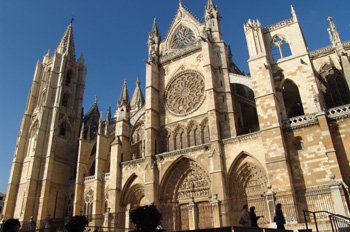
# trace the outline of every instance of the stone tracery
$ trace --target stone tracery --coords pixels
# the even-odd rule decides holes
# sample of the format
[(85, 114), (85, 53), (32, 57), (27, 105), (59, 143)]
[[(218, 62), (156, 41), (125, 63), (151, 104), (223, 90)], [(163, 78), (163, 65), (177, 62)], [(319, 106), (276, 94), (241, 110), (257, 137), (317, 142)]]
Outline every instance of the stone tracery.
[(174, 49), (182, 48), (194, 42), (196, 38), (194, 32), (189, 28), (184, 26), (180, 26), (177, 30), (171, 44), (171, 48)]
[(171, 80), (167, 87), (165, 96), (166, 100), (166, 106), (169, 111), (174, 114), (178, 116), (184, 116), (189, 114), (193, 112), (199, 108), (203, 102), (205, 98), (204, 89), (204, 80), (202, 76), (198, 72), (190, 70), (180, 72), (180, 73), (174, 77), (172, 81)]

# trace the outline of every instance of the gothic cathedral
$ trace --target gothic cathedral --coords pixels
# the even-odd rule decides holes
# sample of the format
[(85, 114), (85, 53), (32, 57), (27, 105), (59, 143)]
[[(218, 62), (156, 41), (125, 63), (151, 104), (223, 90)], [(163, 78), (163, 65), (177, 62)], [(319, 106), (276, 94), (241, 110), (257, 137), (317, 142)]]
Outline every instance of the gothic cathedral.
[(130, 211), (140, 205), (155, 204), (163, 216), (162, 225), (168, 230), (187, 230), (238, 225), (243, 205), (255, 206), (257, 215), (265, 215), (258, 222), (265, 225), (272, 223), (276, 204), (282, 203), (288, 226), (304, 222), (302, 210), (317, 211), (322, 210), (349, 216), (348, 188), (350, 181), (350, 41), (342, 42), (331, 16), (329, 32), (331, 45), (311, 52), (307, 48), (296, 14), (292, 6), (291, 18), (263, 28), (258, 20), (249, 20), (244, 26), (248, 49), (250, 75), (243, 74), (233, 62), (230, 48), (222, 39), (218, 7), (208, 0), (205, 9), (203, 22), (196, 18), (181, 2), (167, 34), (162, 39), (155, 21), (148, 37), (149, 56), (146, 61), (145, 98), (141, 90), (139, 78), (130, 100), (125, 80), (115, 113), (109, 110), (104, 120), (96, 102), (84, 116), (82, 109), (86, 70), (83, 57), (76, 59), (73, 37), (73, 29), (70, 23), (53, 56), (49, 51), (37, 65), (17, 141), (4, 210), (5, 218), (18, 217), (25, 227), (30, 220), (36, 221), (36, 228), (43, 227), (49, 214), (52, 220), (65, 219), (75, 215), (87, 215), (91, 225), (108, 227), (131, 228)]

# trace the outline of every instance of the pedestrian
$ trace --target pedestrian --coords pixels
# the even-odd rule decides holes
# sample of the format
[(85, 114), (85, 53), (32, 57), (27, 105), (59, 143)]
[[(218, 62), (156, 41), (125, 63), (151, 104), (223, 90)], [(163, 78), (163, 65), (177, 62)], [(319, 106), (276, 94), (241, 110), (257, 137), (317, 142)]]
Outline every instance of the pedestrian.
[(284, 224), (286, 223), (285, 220), (282, 209), (280, 208), (282, 208), (282, 204), (280, 203), (278, 203), (276, 207), (276, 212), (275, 216), (274, 221), (277, 225), (277, 229), (281, 229), (285, 230)]
[(250, 213), (249, 211), (250, 215), (251, 223), (251, 227), (258, 227), (258, 223), (257, 223), (259, 218), (264, 217), (262, 216), (256, 216), (255, 209), (255, 207), (253, 206), (251, 207), (250, 208)]
[(3, 225), (3, 232), (18, 232), (21, 226), (21, 225), (18, 219), (16, 219), (10, 218), (12, 219), (8, 219)]
[(248, 205), (244, 205), (241, 213), (241, 218), (239, 222), (239, 224), (240, 224), (245, 227), (250, 227), (251, 225), (250, 215), (248, 209)]

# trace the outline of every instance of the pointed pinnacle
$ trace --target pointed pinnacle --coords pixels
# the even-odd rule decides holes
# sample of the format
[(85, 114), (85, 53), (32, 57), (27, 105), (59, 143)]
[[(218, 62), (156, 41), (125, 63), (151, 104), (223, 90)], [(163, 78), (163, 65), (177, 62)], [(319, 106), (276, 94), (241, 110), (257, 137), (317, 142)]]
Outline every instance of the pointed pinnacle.
[(61, 54), (67, 54), (67, 56), (73, 60), (75, 60), (75, 48), (73, 35), (73, 31), (72, 24), (69, 24), (62, 38), (61, 39), (59, 44), (55, 52), (57, 52)]
[(140, 85), (139, 76), (137, 76), (137, 78), (136, 85), (139, 86)]

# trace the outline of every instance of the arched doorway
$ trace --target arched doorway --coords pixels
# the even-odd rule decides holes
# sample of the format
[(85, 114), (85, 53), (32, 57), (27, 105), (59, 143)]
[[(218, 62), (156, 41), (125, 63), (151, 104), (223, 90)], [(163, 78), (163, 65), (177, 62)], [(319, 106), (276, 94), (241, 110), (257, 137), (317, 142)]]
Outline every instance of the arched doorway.
[(267, 223), (268, 218), (267, 210), (266, 201), (264, 193), (267, 189), (267, 185), (268, 181), (267, 175), (265, 171), (261, 165), (256, 159), (249, 155), (242, 153), (236, 160), (232, 166), (229, 173), (229, 196), (230, 202), (230, 220), (233, 225), (237, 225), (240, 218), (243, 205), (248, 204), (248, 207), (255, 206), (257, 215), (264, 215), (265, 217), (259, 220), (259, 223)]
[(133, 228), (134, 224), (131, 222), (130, 215), (131, 210), (135, 209), (139, 206), (145, 205), (144, 200), (145, 192), (144, 188), (144, 184), (141, 178), (134, 174), (133, 174), (126, 183), (123, 189), (121, 196), (121, 200), (122, 212), (119, 213), (118, 223), (123, 227), (128, 228)]
[(163, 227), (168, 230), (188, 230), (189, 228), (189, 208), (189, 203), (194, 202), (197, 211), (197, 228), (200, 229), (212, 227), (212, 217), (209, 199), (211, 195), (210, 184), (210, 179), (208, 173), (196, 162), (190, 159), (182, 157), (177, 161), (173, 163), (167, 172), (161, 184), (160, 198), (160, 209), (163, 216)]

